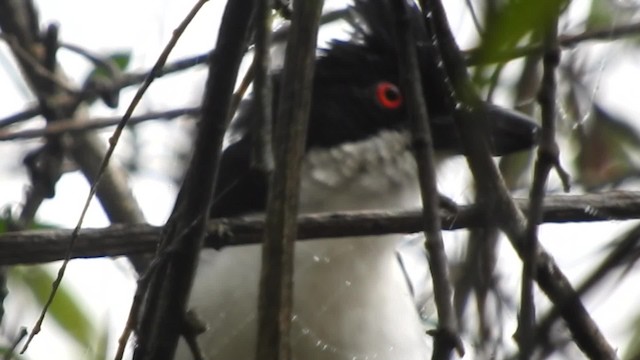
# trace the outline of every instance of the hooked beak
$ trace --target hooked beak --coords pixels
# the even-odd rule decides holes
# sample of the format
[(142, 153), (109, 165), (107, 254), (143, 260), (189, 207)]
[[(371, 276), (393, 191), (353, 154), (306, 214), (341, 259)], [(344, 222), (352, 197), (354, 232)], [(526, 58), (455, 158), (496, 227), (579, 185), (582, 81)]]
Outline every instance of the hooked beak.
[[(516, 111), (504, 108), (488, 103), (482, 103), (475, 111), (474, 116), (485, 116), (487, 126), (481, 135), (487, 136), (492, 155), (500, 156), (532, 148), (537, 143), (539, 135), (539, 127), (532, 118)], [(462, 154), (464, 149), (452, 114), (445, 116), (437, 116), (430, 119), (435, 150), (451, 151), (455, 154)], [(454, 110), (455, 113), (468, 112), (469, 110), (463, 108)]]
[(516, 111), (504, 108), (488, 103), (484, 103), (483, 110), (485, 114), (489, 128), (490, 146), (493, 155), (499, 156), (532, 148), (538, 141), (540, 131), (540, 127), (536, 124), (532, 118)]
[[(475, 111), (474, 116), (485, 116), (487, 126), (481, 135), (487, 136), (492, 155), (500, 156), (532, 148), (537, 143), (539, 135), (539, 127), (532, 118), (516, 111), (504, 108), (488, 103), (482, 103)], [(452, 114), (445, 116), (437, 116), (430, 119), (434, 143), (434, 147), (438, 150), (451, 151), (458, 154), (462, 154), (464, 149)], [(469, 110), (463, 108), (454, 110), (455, 113), (468, 112)]]

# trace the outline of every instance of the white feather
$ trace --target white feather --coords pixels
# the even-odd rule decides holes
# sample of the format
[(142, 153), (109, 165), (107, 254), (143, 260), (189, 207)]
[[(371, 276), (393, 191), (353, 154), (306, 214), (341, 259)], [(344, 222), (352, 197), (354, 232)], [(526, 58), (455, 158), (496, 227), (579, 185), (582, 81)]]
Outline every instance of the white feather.
[[(396, 249), (403, 236), (388, 236), (314, 240), (295, 243), (294, 310), (292, 339), (295, 360), (409, 360), (426, 358), (431, 350), (419, 317), (403, 268), (397, 257)], [(415, 162), (408, 148), (409, 142), (407, 133), (385, 131), (370, 140), (339, 146), (330, 150), (312, 150), (307, 154), (303, 167), (300, 204), (302, 212), (384, 209), (392, 210), (418, 206), (419, 201)], [(209, 330), (198, 339), (210, 360), (255, 359), (256, 315), (261, 252), (259, 246), (239, 246), (218, 251), (204, 250), (190, 303), (209, 324)], [(191, 359), (183, 343), (176, 359)]]

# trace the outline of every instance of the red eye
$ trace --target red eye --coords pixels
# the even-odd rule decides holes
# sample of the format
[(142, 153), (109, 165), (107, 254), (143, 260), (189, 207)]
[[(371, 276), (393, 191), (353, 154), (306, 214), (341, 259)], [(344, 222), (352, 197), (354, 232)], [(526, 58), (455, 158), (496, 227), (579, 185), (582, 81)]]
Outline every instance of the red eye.
[(402, 95), (399, 88), (394, 84), (390, 82), (383, 81), (377, 84), (375, 94), (378, 104), (384, 108), (392, 110), (398, 108), (402, 105), (403, 99)]

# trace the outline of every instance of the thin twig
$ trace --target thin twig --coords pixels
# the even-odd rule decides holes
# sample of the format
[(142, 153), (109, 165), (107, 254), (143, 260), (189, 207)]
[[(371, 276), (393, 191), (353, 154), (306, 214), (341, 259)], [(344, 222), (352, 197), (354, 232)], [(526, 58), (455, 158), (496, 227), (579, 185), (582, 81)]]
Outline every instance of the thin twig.
[(255, 73), (255, 98), (256, 114), (254, 117), (252, 127), (254, 129), (252, 141), (251, 163), (252, 167), (256, 168), (268, 173), (273, 169), (273, 149), (272, 145), (273, 109), (272, 79), (269, 72), (270, 68), (270, 55), (272, 35), (272, 13), (274, 2), (273, 0), (263, 0), (258, 2), (255, 40), (256, 40), (253, 66)]
[[(69, 103), (62, 103), (57, 105), (65, 107), (77, 102), (79, 98), (82, 100), (91, 98), (105, 92), (114, 92), (126, 87), (138, 84), (144, 82), (148, 77), (152, 70), (147, 70), (142, 72), (124, 73), (121, 77), (112, 80), (112, 82), (98, 89), (94, 87), (90, 87), (76, 93), (77, 97), (68, 99)], [(166, 65), (159, 71), (155, 72), (155, 79), (165, 75), (184, 70), (199, 65), (208, 63), (209, 53), (189, 57), (175, 61)], [(0, 128), (19, 122), (30, 119), (41, 114), (42, 110), (38, 105), (31, 108), (5, 118), (0, 119)], [(69, 47), (75, 45), (65, 45)]]
[(293, 267), (294, 245), (297, 235), (296, 221), (298, 210), (300, 181), (302, 162), (304, 156), (313, 84), (317, 36), (323, 1), (294, 1), (292, 18), (285, 58), (278, 103), (278, 111), (274, 134), (274, 170), (270, 184), (263, 238), (262, 259), (258, 305), (258, 334), (256, 350), (256, 360), (288, 360), (292, 358), (290, 334), (293, 300)]
[[(118, 347), (113, 360), (122, 360), (123, 358), (127, 343), (137, 324), (139, 310), (142, 306), (145, 293), (148, 288), (152, 273), (160, 264), (160, 262), (166, 257), (156, 256), (151, 262), (145, 272), (137, 281), (136, 290), (133, 297), (131, 306), (123, 332), (119, 338), (118, 343)], [(155, 251), (161, 235), (161, 229), (158, 229), (152, 236), (156, 244), (152, 251)]]
[(105, 172), (118, 141), (127, 122), (146, 90), (150, 85), (154, 78), (154, 74), (160, 70), (174, 46), (188, 24), (198, 11), (204, 4), (206, 0), (197, 3), (184, 21), (174, 32), (172, 37), (155, 64), (146, 80), (135, 95), (122, 120), (114, 132), (109, 141), (110, 145), (105, 155), (89, 192), (75, 228), (71, 235), (68, 246), (67, 254), (52, 285), (52, 290), (33, 329), (22, 350), (22, 354), (27, 349), (30, 343), (38, 332), (43, 322), (48, 309), (56, 295), (59, 285), (63, 278), (70, 259), (71, 254), (79, 232), (90, 203), (97, 190), (100, 179)]
[[(38, 138), (46, 136), (58, 135), (66, 133), (82, 132), (104, 128), (118, 125), (122, 121), (122, 117), (108, 117), (104, 118), (99, 118), (83, 120), (76, 119), (70, 120), (60, 120), (46, 125), (46, 127), (38, 129), (31, 129), (12, 132), (4, 131), (0, 130), (0, 141), (23, 140)], [(132, 125), (151, 120), (161, 119), (168, 120), (185, 115), (194, 116), (200, 113), (200, 107), (188, 107), (186, 108), (180, 108), (166, 111), (152, 112), (136, 116), (131, 116), (126, 124)]]
[(640, 34), (640, 22), (627, 24), (609, 27), (608, 28), (591, 30), (579, 34), (571, 35), (566, 34), (558, 36), (559, 45), (563, 47), (572, 47), (584, 41), (601, 40), (607, 40), (618, 39), (625, 36), (634, 36)]
[(28, 120), (41, 114), (40, 106), (35, 106), (8, 116), (4, 118), (0, 119), (0, 129), (23, 121)]
[(7, 44), (14, 54), (18, 57), (25, 63), (29, 65), (32, 71), (36, 72), (38, 76), (42, 77), (55, 84), (61, 89), (71, 94), (76, 94), (78, 91), (70, 87), (67, 83), (63, 81), (51, 71), (44, 66), (40, 62), (21, 46), (13, 35), (5, 33), (0, 34), (0, 38), (4, 39)]
[[(588, 31), (574, 35), (562, 35), (558, 37), (560, 46), (564, 48), (571, 48), (581, 42), (595, 40), (608, 40), (625, 36), (633, 36), (640, 33), (640, 22), (631, 24), (618, 26), (611, 29), (603, 29)], [(463, 51), (468, 66), (497, 62), (503, 62), (543, 52), (543, 44), (537, 44), (511, 50), (512, 51), (492, 54), (490, 58), (478, 59), (479, 49), (470, 49)], [(156, 74), (156, 78), (207, 63), (209, 58), (209, 53), (187, 57), (168, 64)], [(108, 91), (114, 91), (143, 82), (149, 75), (150, 70), (141, 72), (124, 73), (120, 79), (101, 90)], [(39, 107), (34, 107), (0, 120), (0, 128), (29, 119), (41, 114)], [(344, 8), (324, 14), (321, 23), (325, 24), (342, 18), (348, 13)], [(273, 33), (274, 42), (283, 41), (289, 30), (288, 26), (284, 25)], [(82, 99), (97, 95), (94, 89), (86, 89), (80, 92), (74, 90)], [(78, 46), (72, 44), (60, 43), (61, 48), (78, 49)], [(0, 33), (0, 38), (7, 36)]]
[(429, 118), (423, 92), (421, 81), (422, 76), (419, 68), (413, 33), (406, 1), (402, 0), (393, 1), (395, 15), (396, 39), (399, 49), (398, 53), (400, 80), (400, 84), (406, 99), (408, 112), (412, 122), (412, 142), (414, 155), (418, 166), (418, 179), (420, 184), (423, 212), (424, 233), (426, 238), (425, 246), (429, 257), (429, 267), (431, 272), (434, 292), (434, 296), (438, 317), (438, 328), (434, 333), (434, 348), (432, 359), (449, 359), (455, 348), (460, 356), (464, 356), (464, 348), (457, 330), (457, 322), (452, 302), (452, 292), (447, 259), (442, 238), (439, 212), (439, 194), (437, 189), (436, 180), (433, 140), (429, 125)]
[(20, 342), (28, 335), (28, 332), (26, 328), (22, 327), (21, 327), (18, 334), (14, 340), (9, 348), (5, 350), (5, 354), (3, 356), (3, 360), (10, 360), (14, 359), (15, 355), (15, 351)]
[[(627, 266), (631, 263), (638, 260), (638, 247), (640, 236), (640, 226), (636, 226), (611, 242), (611, 246), (614, 247), (606, 257), (596, 266), (591, 274), (580, 283), (576, 288), (577, 293), (582, 297), (592, 290), (606, 278), (612, 275), (612, 270), (623, 265)], [(540, 321), (536, 329), (536, 346), (547, 344), (552, 341), (555, 342), (552, 328), (558, 323), (558, 319), (561, 315), (557, 307), (553, 307)]]
[[(634, 36), (640, 34), (640, 22), (622, 25), (610, 28), (587, 31), (579, 34), (571, 35), (567, 34), (558, 36), (558, 43), (560, 47), (570, 49), (583, 42), (597, 40), (617, 40), (622, 37), (629, 36)], [(490, 54), (484, 53), (481, 48), (469, 49), (464, 51), (466, 61), (468, 65), (476, 65), (508, 61), (534, 54), (542, 54), (544, 51), (544, 44), (535, 44)]]
[[(41, 63), (58, 81), (52, 81), (48, 76), (41, 76), (39, 71), (31, 69), (32, 63), (16, 55), (30, 86), (39, 102), (37, 110), (43, 114), (48, 124), (64, 119), (73, 117), (81, 102), (75, 94), (60, 86), (65, 80), (64, 74), (59, 69), (56, 56), (59, 45), (58, 40), (58, 28), (55, 24), (49, 26), (44, 36), (38, 34), (39, 22), (33, 3), (29, 1), (11, 3), (4, 1), (0, 3), (2, 9), (0, 16), (3, 31), (16, 37), (25, 51), (30, 51), (31, 58)], [(25, 223), (31, 221), (44, 197), (53, 197), (53, 187), (62, 172), (61, 165), (64, 152), (69, 151), (88, 179), (96, 174), (92, 171), (101, 158), (100, 143), (93, 134), (83, 134), (71, 139), (54, 136), (46, 136), (46, 142), (43, 147), (25, 157), (25, 162), (33, 163), (29, 169), (37, 173), (40, 178), (45, 177), (45, 181), (34, 179), (34, 189), (29, 191), (20, 218)], [(140, 222), (145, 220), (130, 193), (124, 177), (111, 166), (106, 173), (106, 181), (103, 181), (98, 189), (98, 196), (110, 220), (116, 222)], [(33, 329), (31, 338), (40, 331), (40, 322)], [(53, 284), (54, 293), (59, 282)], [(25, 115), (35, 113), (27, 111)]]
[[(56, 106), (59, 99), (68, 98), (69, 93), (64, 82), (56, 76), (57, 26), (50, 26), (44, 37), (40, 34), (37, 25), (38, 19), (33, 2), (29, 1), (21, 2), (1, 1), (0, 6), (0, 26), (11, 49), (18, 61), (28, 84), (36, 96), (47, 122), (55, 121), (60, 118), (69, 115), (69, 109)], [(45, 197), (53, 197), (55, 184), (62, 174), (62, 160), (64, 152), (64, 146), (61, 137), (49, 137), (44, 145), (39, 149), (32, 152), (24, 159), (31, 176), (33, 187), (27, 194), (27, 198), (20, 215), (20, 221), (23, 225), (31, 222), (39, 206)], [(23, 354), (32, 338), (41, 330), (41, 323), (40, 318), (34, 326), (21, 351)], [(41, 317), (42, 319), (53, 299), (49, 298), (44, 307)], [(54, 282), (52, 292), (55, 291), (60, 282)]]
[(59, 47), (66, 49), (83, 57), (87, 59), (96, 67), (102, 68), (104, 70), (109, 74), (108, 76), (112, 79), (119, 79), (123, 75), (122, 71), (114, 61), (108, 57), (105, 57), (95, 54), (87, 49), (76, 45), (71, 44), (61, 43)]
[[(469, 166), (482, 194), (492, 194), (486, 198), (486, 210), (495, 215), (494, 221), (508, 236), (511, 243), (520, 256), (524, 257), (522, 241), (525, 235), (524, 218), (513, 202), (489, 154), (488, 147), (484, 138), (477, 135), (482, 133), (479, 122), (471, 116), (463, 116), (455, 118), (461, 140), (467, 147), (466, 154)], [(577, 343), (588, 356), (599, 359), (616, 358), (615, 351), (606, 340), (576, 294), (571, 284), (552, 258), (540, 245), (537, 250), (536, 279), (543, 290), (555, 305), (561, 307), (562, 316), (567, 323)], [(443, 62), (454, 87), (457, 97), (467, 105), (477, 104), (479, 100), (469, 82), (466, 67), (446, 20), (446, 16), (441, 1), (422, 1), (425, 8), (433, 13), (431, 17), (440, 48), (443, 54)]]
[(533, 179), (530, 194), (530, 207), (523, 246), (523, 263), (521, 293), (521, 302), (517, 336), (520, 349), (519, 357), (523, 360), (530, 360), (534, 347), (535, 312), (534, 291), (534, 282), (536, 270), (538, 242), (538, 224), (542, 215), (542, 207), (548, 176), (550, 171), (554, 165), (559, 163), (559, 149), (555, 139), (555, 123), (556, 111), (555, 107), (556, 91), (555, 71), (559, 63), (560, 52), (558, 46), (557, 32), (559, 9), (552, 8), (550, 16), (551, 19), (548, 24), (544, 24), (543, 39), (546, 50), (543, 59), (544, 68), (542, 82), (538, 95), (542, 116), (542, 134), (534, 169)]

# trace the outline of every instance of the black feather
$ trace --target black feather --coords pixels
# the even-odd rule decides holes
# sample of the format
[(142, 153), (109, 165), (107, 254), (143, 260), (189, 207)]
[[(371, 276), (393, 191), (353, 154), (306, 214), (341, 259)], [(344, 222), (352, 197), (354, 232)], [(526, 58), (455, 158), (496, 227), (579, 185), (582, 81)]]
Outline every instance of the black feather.
[[(404, 105), (394, 108), (384, 107), (376, 99), (376, 86), (382, 82), (399, 85), (399, 74), (392, 12), (387, 1), (356, 0), (351, 6), (347, 22), (351, 25), (350, 40), (332, 40), (327, 48), (319, 50), (316, 64), (306, 150), (328, 148), (345, 143), (365, 140), (375, 136), (384, 130), (409, 131), (409, 118)], [(255, 112), (253, 101), (247, 100), (232, 125), (232, 130), (241, 135), (241, 139), (224, 151), (212, 213), (213, 217), (237, 215), (248, 212), (263, 210), (266, 202), (267, 174), (251, 167), (250, 148), (252, 118)], [(435, 55), (435, 46), (425, 27), (424, 15), (417, 6), (412, 6), (410, 14), (421, 73), (421, 80), (429, 115), (435, 149), (460, 154), (463, 150), (452, 115), (459, 110), (447, 83), (444, 72)], [(522, 115), (511, 112), (502, 112), (500, 108), (487, 106), (484, 113), (489, 119), (489, 132), (494, 153), (498, 155), (529, 148), (534, 144), (536, 126)], [(280, 74), (274, 74), (274, 122), (276, 117)]]

